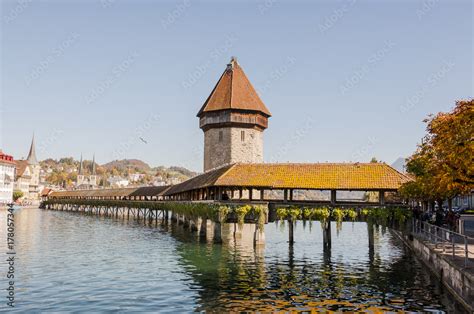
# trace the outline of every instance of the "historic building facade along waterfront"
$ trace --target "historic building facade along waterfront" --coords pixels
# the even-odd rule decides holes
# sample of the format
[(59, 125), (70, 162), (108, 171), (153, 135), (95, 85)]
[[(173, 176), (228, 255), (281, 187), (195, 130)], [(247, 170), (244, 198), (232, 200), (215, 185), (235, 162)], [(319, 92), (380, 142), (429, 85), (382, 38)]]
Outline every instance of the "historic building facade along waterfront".
[(35, 145), (35, 140), (33, 135), (28, 156), (26, 160), (20, 160), (16, 161), (16, 176), (14, 189), (23, 192), (23, 198), (31, 200), (38, 200), (40, 192), (40, 172), (41, 168), (36, 156)]
[(0, 204), (4, 204), (12, 202), (13, 190), (14, 185), (15, 169), (15, 163), (12, 156), (8, 155), (4, 153), (0, 149)]

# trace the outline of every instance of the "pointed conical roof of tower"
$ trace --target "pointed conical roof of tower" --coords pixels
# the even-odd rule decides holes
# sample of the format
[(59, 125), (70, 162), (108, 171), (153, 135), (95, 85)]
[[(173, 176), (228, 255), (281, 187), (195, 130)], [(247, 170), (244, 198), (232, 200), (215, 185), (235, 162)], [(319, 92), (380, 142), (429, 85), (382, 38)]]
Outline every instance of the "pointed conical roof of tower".
[(236, 58), (233, 57), (208, 98), (196, 116), (200, 117), (203, 113), (208, 112), (233, 109), (251, 111), (258, 111), (269, 117), (272, 115), (260, 98), (251, 83), (238, 63)]
[(96, 175), (96, 171), (95, 158), (95, 153), (93, 156), (92, 166), (92, 170), (91, 174), (94, 175)]
[(78, 171), (78, 175), (82, 175), (83, 169), (83, 161), (82, 154), (81, 154), (79, 167)]
[(38, 163), (36, 156), (35, 150), (34, 133), (32, 139), (30, 148), (29, 153), (27, 158), (28, 164), (33, 165), (37, 165)]

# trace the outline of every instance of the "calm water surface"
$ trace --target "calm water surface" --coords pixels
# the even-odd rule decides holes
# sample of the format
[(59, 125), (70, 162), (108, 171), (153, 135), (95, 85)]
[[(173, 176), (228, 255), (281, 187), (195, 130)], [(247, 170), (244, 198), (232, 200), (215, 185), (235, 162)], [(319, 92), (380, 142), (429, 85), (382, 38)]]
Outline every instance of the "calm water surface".
[[(378, 309), (395, 311), (402, 310), (460, 313), (461, 309), (389, 230), (376, 230), (373, 250), (369, 249), (366, 223), (344, 222), (340, 231), (334, 224), (332, 228), (332, 252), (323, 252), (322, 234), (319, 222), (297, 224), (295, 232), (295, 245), (290, 249), (287, 242), (287, 230), (283, 224), (266, 224), (266, 247), (254, 250), (249, 236), (222, 246), (200, 242), (180, 226), (138, 222), (121, 218), (89, 216), (75, 213), (22, 209), (15, 215), (16, 231), (16, 311), (128, 311), (133, 310), (165, 312), (279, 310), (308, 310), (316, 308), (340, 311), (374, 310)], [(5, 211), (0, 209), (0, 237), (5, 240)], [(1, 262), (2, 286), (6, 286), (6, 264)], [(0, 244), (0, 253), (6, 258), (6, 244), (3, 239)], [(4, 291), (0, 311), (11, 311), (6, 306)]]

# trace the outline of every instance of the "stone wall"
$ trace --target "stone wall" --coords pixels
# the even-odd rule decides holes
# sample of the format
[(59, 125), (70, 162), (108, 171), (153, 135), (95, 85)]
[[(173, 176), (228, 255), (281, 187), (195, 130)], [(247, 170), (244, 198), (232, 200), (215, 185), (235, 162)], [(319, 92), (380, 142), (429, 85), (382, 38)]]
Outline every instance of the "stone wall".
[(472, 312), (474, 311), (474, 278), (469, 272), (455, 264), (448, 258), (444, 258), (420, 240), (415, 237), (406, 235), (396, 232), (396, 233), (415, 253), (417, 257), (421, 259), (426, 266), (439, 278), (448, 289), (466, 309), (467, 311)]
[(213, 128), (205, 131), (204, 142), (204, 172), (226, 164), (239, 162), (244, 163), (263, 163), (263, 132), (259, 130), (249, 128), (227, 127), (222, 128)]
[(204, 134), (204, 171), (207, 171), (222, 165), (225, 164), (230, 163), (231, 159), (231, 153), (230, 149), (231, 145), (230, 137), (230, 128), (213, 128), (208, 130)]

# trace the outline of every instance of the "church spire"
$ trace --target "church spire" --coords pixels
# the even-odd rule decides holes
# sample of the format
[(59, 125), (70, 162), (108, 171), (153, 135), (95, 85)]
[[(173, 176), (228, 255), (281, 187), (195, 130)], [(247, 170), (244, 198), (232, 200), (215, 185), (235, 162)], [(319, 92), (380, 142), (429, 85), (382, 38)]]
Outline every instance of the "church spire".
[(37, 165), (38, 163), (36, 156), (35, 150), (34, 133), (33, 134), (33, 135), (30, 148), (29, 153), (27, 158), (28, 164), (33, 165)]
[(80, 163), (78, 173), (78, 175), (82, 175), (83, 167), (83, 161), (82, 154), (81, 152)]
[(91, 174), (94, 175), (96, 175), (96, 171), (95, 160), (95, 153), (93, 156), (92, 166), (92, 170)]

